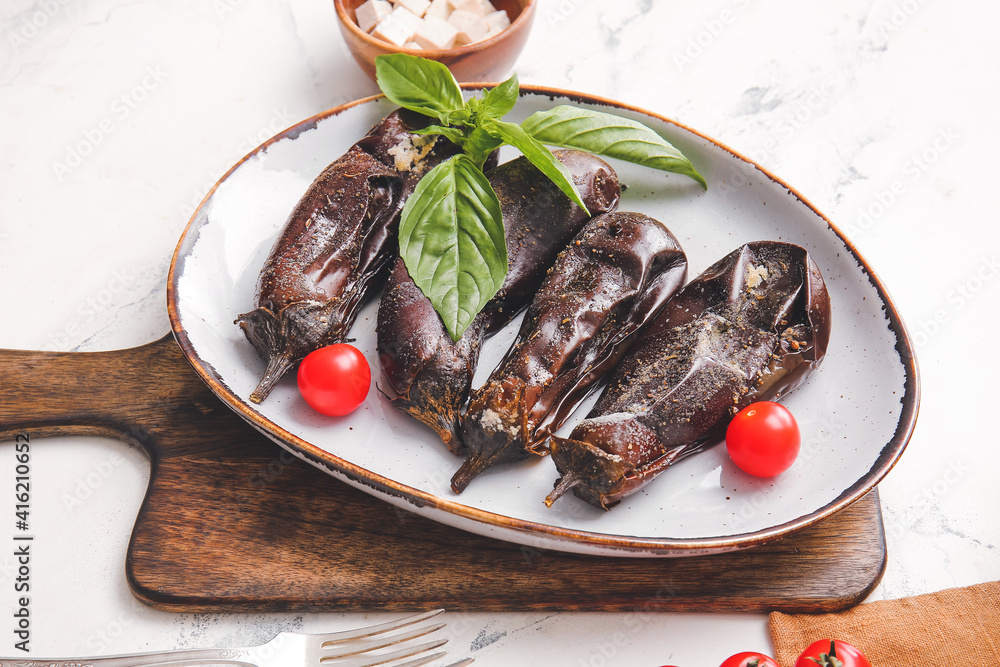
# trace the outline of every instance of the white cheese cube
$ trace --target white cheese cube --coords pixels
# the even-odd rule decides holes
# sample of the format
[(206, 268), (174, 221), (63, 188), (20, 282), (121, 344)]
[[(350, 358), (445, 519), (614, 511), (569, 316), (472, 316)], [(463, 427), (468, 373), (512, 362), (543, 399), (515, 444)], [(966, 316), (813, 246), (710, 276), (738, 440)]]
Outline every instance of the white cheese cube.
[(451, 12), (451, 7), (448, 0), (433, 0), (424, 15), (424, 19), (432, 17), (437, 18), (446, 21)]
[(395, 6), (405, 8), (414, 14), (419, 17), (423, 17), (430, 4), (430, 0), (394, 0)]
[(484, 38), (489, 30), (488, 26), (483, 17), (464, 10), (455, 10), (450, 16), (448, 21), (458, 32), (456, 43), (460, 45), (475, 42)]
[(450, 0), (454, 11), (466, 11), (479, 16), (484, 16), (496, 10), (487, 0), (457, 0)]
[(386, 0), (368, 0), (355, 10), (355, 18), (360, 28), (364, 31), (370, 33), (376, 25), (391, 14), (393, 9), (391, 4)]
[(404, 46), (405, 48), (412, 49), (418, 49), (422, 50), (423, 48), (419, 43), (411, 41), (412, 42), (407, 42)]
[(448, 49), (454, 47), (458, 34), (458, 30), (446, 21), (435, 17), (425, 17), (421, 27), (414, 36), (414, 40), (424, 48), (429, 49)]
[(510, 26), (511, 23), (506, 11), (501, 10), (490, 13), (484, 17), (489, 29), (489, 33), (495, 33), (503, 30)]
[(401, 46), (412, 40), (414, 35), (421, 25), (422, 19), (403, 7), (396, 7), (391, 14), (380, 22), (372, 32), (373, 37)]

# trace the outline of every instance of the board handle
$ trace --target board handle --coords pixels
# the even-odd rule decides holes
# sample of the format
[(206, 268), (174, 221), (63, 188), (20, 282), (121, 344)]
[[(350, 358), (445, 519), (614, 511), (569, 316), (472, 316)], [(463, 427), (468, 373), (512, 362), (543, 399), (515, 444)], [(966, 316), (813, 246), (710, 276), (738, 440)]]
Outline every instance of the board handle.
[(168, 448), (173, 455), (189, 453), (207, 456), (212, 454), (213, 444), (229, 443), (248, 426), (214, 396), (191, 369), (172, 336), (168, 334), (154, 342), (128, 349), (96, 352), (55, 352), (0, 349), (0, 381), (3, 397), (0, 401), (0, 440), (13, 440), (21, 432), (40, 437), (59, 435), (101, 435), (113, 437), (144, 448), (153, 456)]

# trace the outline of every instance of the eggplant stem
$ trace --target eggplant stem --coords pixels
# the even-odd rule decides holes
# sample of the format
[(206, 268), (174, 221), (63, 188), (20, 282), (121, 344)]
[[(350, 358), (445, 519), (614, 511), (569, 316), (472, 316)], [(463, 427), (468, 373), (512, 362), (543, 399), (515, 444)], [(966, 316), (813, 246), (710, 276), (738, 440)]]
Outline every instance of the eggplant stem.
[(456, 427), (453, 421), (449, 423), (447, 419), (447, 410), (443, 408), (438, 410), (421, 406), (410, 400), (408, 396), (400, 395), (390, 399), (383, 391), (393, 406), (432, 429), (445, 444), (452, 453), (460, 455), (464, 452), (464, 444), (456, 435)]
[(553, 503), (570, 490), (581, 484), (583, 479), (571, 473), (568, 473), (558, 480), (553, 490), (549, 493), (544, 502), (547, 507), (551, 507)]
[(452, 490), (458, 493), (464, 491), (471, 481), (490, 466), (489, 459), (484, 458), (477, 456), (469, 456), (452, 478), (451, 483)]
[(261, 403), (270, 393), (274, 387), (294, 362), (287, 354), (278, 354), (269, 358), (266, 369), (256, 388), (250, 395), (250, 400), (254, 403)]

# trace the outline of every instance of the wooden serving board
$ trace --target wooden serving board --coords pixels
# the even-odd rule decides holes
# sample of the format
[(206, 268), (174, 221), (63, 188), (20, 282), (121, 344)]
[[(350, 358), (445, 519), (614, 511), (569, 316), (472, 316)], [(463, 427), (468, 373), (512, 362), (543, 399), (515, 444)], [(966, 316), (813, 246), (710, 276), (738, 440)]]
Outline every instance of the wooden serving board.
[(578, 556), (518, 546), (447, 527), (394, 507), (346, 485), (304, 463), (257, 432), (217, 399), (191, 370), (171, 336), (144, 346), (112, 352), (60, 353), (0, 350), (0, 375), (4, 383), (0, 414), (0, 438), (7, 440), (24, 431), (35, 437), (70, 434), (106, 434), (146, 448), (152, 460), (151, 480), (133, 531), (125, 574), (136, 597), (157, 608), (179, 611), (406, 610), (440, 607), (471, 610), (736, 611), (830, 611), (861, 602), (880, 580), (886, 564), (884, 530), (876, 491), (826, 521), (794, 535), (752, 549), (703, 557), (649, 559)]

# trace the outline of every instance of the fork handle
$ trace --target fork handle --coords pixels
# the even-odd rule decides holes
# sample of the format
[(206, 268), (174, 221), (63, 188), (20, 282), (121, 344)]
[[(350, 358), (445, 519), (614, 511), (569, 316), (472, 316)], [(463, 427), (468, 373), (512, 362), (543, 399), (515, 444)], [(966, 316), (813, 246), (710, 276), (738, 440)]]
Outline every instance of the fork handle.
[(256, 667), (256, 663), (247, 661), (252, 655), (248, 649), (190, 649), (185, 650), (131, 654), (89, 658), (67, 659), (32, 658), (23, 660), (0, 659), (0, 667), (193, 667), (213, 665), (228, 665), (236, 667)]

